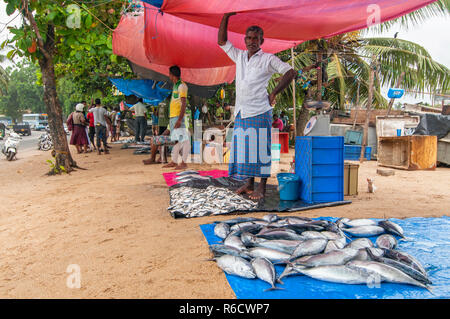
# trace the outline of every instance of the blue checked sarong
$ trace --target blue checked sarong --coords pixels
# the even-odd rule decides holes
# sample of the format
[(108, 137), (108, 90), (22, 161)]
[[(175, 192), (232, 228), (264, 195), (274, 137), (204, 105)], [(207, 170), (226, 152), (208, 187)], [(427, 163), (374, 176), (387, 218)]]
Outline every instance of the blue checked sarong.
[(261, 177), (266, 178), (270, 177), (271, 163), (271, 143), (272, 113), (272, 109), (262, 114), (252, 117), (242, 119), (240, 111), (236, 116), (234, 126), (232, 143), (230, 152), (229, 167), (229, 176), (242, 180), (252, 177)]

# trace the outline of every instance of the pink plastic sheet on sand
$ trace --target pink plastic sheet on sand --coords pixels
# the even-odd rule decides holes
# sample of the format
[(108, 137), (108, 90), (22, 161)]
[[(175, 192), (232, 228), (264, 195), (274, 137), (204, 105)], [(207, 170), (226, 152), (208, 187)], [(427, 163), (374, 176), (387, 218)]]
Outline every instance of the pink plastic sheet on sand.
[[(209, 176), (213, 178), (226, 177), (228, 176), (228, 171), (224, 170), (212, 170), (208, 171), (198, 171), (199, 175), (204, 176)], [(163, 173), (163, 177), (164, 177), (166, 182), (169, 187), (174, 185), (178, 183), (176, 180), (176, 174), (179, 172), (171, 172), (169, 173)]]

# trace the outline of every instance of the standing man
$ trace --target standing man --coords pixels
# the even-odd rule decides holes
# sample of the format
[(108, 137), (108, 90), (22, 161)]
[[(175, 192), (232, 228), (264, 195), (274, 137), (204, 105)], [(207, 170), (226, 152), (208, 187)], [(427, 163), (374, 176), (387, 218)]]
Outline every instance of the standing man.
[(147, 109), (145, 105), (143, 104), (143, 100), (142, 98), (138, 98), (136, 97), (138, 102), (132, 106), (129, 110), (130, 111), (134, 111), (135, 113), (136, 125), (135, 138), (135, 142), (144, 142), (145, 134), (146, 136), (147, 126), (147, 114), (146, 116)]
[[(185, 169), (187, 166), (186, 162), (190, 151), (190, 137), (186, 127), (185, 114), (187, 102), (188, 88), (186, 84), (180, 79), (181, 75), (181, 69), (177, 66), (171, 66), (169, 69), (169, 79), (174, 83), (169, 110), (169, 125), (162, 135), (151, 137), (150, 141), (151, 147), (151, 158), (143, 161), (144, 165), (154, 164), (158, 147), (164, 145), (168, 145), (172, 143), (176, 143), (172, 151), (172, 161), (162, 168), (166, 168)], [(182, 159), (180, 164), (178, 164), (178, 157), (181, 150), (182, 152)]]
[[(88, 132), (88, 136), (91, 144), (91, 151), (96, 149), (94, 137), (95, 137), (95, 131), (94, 116), (92, 112), (92, 109), (89, 109), (87, 114), (86, 117), (89, 122)], [(91, 106), (94, 107), (95, 107), (95, 105)]]
[[(218, 44), (236, 65), (236, 100), (234, 113), (235, 121), (229, 168), (229, 176), (246, 180), (245, 184), (235, 192), (239, 194), (247, 193), (251, 199), (259, 200), (264, 197), (266, 188), (267, 179), (270, 175), (271, 163), (271, 152), (272, 105), (275, 103), (276, 95), (286, 88), (295, 77), (296, 73), (289, 64), (283, 62), (274, 55), (263, 52), (260, 47), (264, 41), (262, 29), (255, 25), (248, 28), (244, 39), (247, 50), (241, 50), (234, 47), (227, 39), (228, 23), (230, 16), (237, 14), (233, 12), (224, 14), (218, 33)], [(268, 82), (274, 73), (284, 74), (272, 92), (268, 95), (267, 88)], [(255, 177), (260, 177), (261, 181), (258, 187), (254, 189)]]
[(110, 120), (107, 114), (109, 112), (101, 106), (101, 100), (97, 98), (95, 101), (96, 106), (89, 111), (93, 113), (94, 117), (95, 132), (96, 136), (97, 144), (98, 155), (101, 155), (101, 142), (102, 140), (105, 154), (109, 154), (109, 151), (107, 147), (106, 138), (107, 138), (106, 134), (107, 124)]

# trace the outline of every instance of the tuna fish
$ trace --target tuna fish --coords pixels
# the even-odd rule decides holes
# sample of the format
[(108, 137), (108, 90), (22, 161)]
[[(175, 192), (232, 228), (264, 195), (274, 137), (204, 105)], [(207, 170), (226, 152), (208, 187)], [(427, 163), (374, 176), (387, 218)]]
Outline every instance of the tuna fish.
[(300, 234), (307, 239), (327, 239), (327, 237), (323, 234), (322, 233), (324, 232), (310, 231), (305, 231)]
[(249, 262), (242, 258), (230, 255), (224, 255), (216, 259), (217, 265), (224, 271), (229, 274), (251, 279), (256, 278), (255, 272), (252, 266)]
[(282, 288), (275, 287), (276, 277), (276, 272), (272, 263), (266, 258), (257, 257), (251, 261), (251, 264), (254, 270), (257, 277), (258, 278), (270, 284), (271, 288), (264, 290), (264, 292), (277, 289), (284, 289)]
[(272, 249), (263, 247), (255, 247), (247, 250), (246, 253), (250, 256), (255, 258), (259, 257), (266, 258), (271, 261), (273, 262), (278, 261), (285, 261), (289, 259), (290, 258), (290, 254), (284, 253), (277, 250)]
[(284, 240), (259, 240), (253, 245), (255, 246), (268, 248), (277, 250), (288, 254), (292, 254), (298, 245), (304, 241)]
[(287, 263), (285, 268), (281, 275), (278, 277), (277, 282), (283, 284), (282, 279), (288, 276), (295, 275), (304, 275), (300, 273), (299, 273), (297, 269), (304, 268), (306, 267), (298, 265), (297, 265), (293, 263)]
[(246, 259), (250, 259), (250, 257), (244, 252), (234, 247), (220, 244), (214, 244), (209, 246), (210, 249), (214, 256), (215, 257), (219, 257), (223, 255), (231, 255), (239, 257)]
[(230, 246), (242, 251), (246, 249), (246, 247), (238, 236), (231, 235), (224, 239), (224, 245)]
[(370, 261), (374, 260), (372, 259), (370, 254), (368, 254), (368, 251), (371, 251), (372, 255), (377, 256), (383, 256), (384, 253), (382, 249), (376, 248), (371, 248), (364, 248), (358, 249), (358, 253), (356, 257), (352, 260)]
[(397, 246), (397, 240), (391, 235), (387, 234), (383, 234), (379, 236), (376, 241), (376, 245), (378, 248), (391, 249), (395, 249)]
[(350, 248), (346, 248), (341, 250), (336, 250), (326, 253), (315, 255), (309, 258), (304, 262), (296, 261), (296, 265), (297, 264), (308, 267), (328, 266), (331, 265), (343, 265), (354, 258), (358, 254), (358, 250)]
[(343, 236), (342, 236), (338, 233), (330, 231), (323, 231), (319, 233), (325, 236), (323, 237), (329, 240), (341, 240)]
[[(261, 221), (262, 219), (251, 217), (236, 217), (236, 218), (223, 221), (220, 221), (223, 223), (225, 223), (229, 225), (234, 225), (234, 224), (246, 222), (251, 221)], [(214, 222), (216, 223), (220, 223), (221, 222), (219, 221)]]
[(328, 252), (336, 250), (340, 250), (340, 249), (344, 248), (345, 244), (344, 244), (340, 241), (332, 240), (328, 241), (328, 242), (324, 251), (324, 253), (328, 253)]
[(389, 220), (379, 221), (378, 225), (385, 229), (386, 232), (390, 234), (396, 235), (402, 238), (404, 238), (404, 232), (402, 228), (397, 224)]
[(369, 225), (365, 225), (367, 226), (359, 226), (348, 228), (341, 229), (345, 232), (349, 234), (354, 237), (367, 237), (376, 236), (381, 234), (384, 233), (384, 228), (383, 228), (379, 226)]
[(422, 283), (427, 285), (431, 285), (432, 283), (427, 276), (423, 274), (419, 271), (405, 264), (398, 261), (392, 259), (379, 256), (374, 256), (370, 250), (367, 251), (373, 261), (375, 261), (391, 266), (400, 270), (412, 278)]
[(302, 256), (319, 254), (319, 253), (323, 252), (328, 242), (328, 240), (324, 239), (309, 239), (299, 244), (294, 251), (291, 256), (291, 260)]
[(306, 240), (304, 239), (306, 238), (301, 235), (299, 235), (292, 231), (286, 230), (276, 230), (268, 232), (267, 232), (261, 235), (258, 234), (257, 236), (263, 238), (270, 239), (274, 239), (293, 240)]
[(383, 249), (384, 253), (384, 257), (396, 260), (405, 264), (421, 272), (422, 274), (427, 275), (427, 272), (418, 260), (412, 256), (404, 252), (399, 251), (390, 249)]
[(276, 221), (280, 218), (275, 214), (270, 214), (263, 216), (263, 219), (269, 223), (271, 223)]
[(259, 238), (252, 234), (248, 232), (243, 232), (240, 236), (241, 240), (246, 247), (248, 247), (252, 246), (258, 242), (259, 241), (265, 241), (265, 239)]
[(412, 285), (428, 289), (428, 287), (422, 283), (412, 278), (398, 269), (388, 265), (373, 261), (364, 261), (354, 260), (347, 263), (347, 267), (357, 270), (360, 269), (367, 271), (379, 276), (380, 282), (385, 282), (407, 284)]
[(375, 221), (371, 219), (353, 219), (355, 220), (343, 221), (343, 224), (348, 227), (352, 227), (367, 226), (376, 226), (378, 223)]
[(230, 227), (228, 224), (224, 223), (218, 223), (214, 228), (214, 234), (218, 237), (222, 239), (225, 239), (228, 235), (230, 232)]
[(315, 279), (330, 282), (348, 284), (366, 284), (370, 275), (365, 272), (359, 271), (356, 269), (351, 268), (345, 265), (334, 265), (330, 266), (322, 266), (311, 268), (294, 268), (299, 272), (305, 275)]
[(339, 218), (336, 222), (336, 225), (340, 228), (342, 228), (346, 225), (343, 223), (351, 221), (350, 220), (349, 218), (341, 217), (343, 218)]
[(371, 240), (367, 238), (359, 238), (352, 241), (348, 244), (347, 244), (346, 248), (351, 248), (358, 249), (372, 247), (374, 246)]
[(243, 229), (246, 229), (250, 227), (254, 227), (256, 225), (260, 225), (265, 226), (269, 223), (266, 221), (261, 221), (255, 220), (257, 221), (249, 221), (235, 224), (232, 226), (230, 228), (231, 231)]

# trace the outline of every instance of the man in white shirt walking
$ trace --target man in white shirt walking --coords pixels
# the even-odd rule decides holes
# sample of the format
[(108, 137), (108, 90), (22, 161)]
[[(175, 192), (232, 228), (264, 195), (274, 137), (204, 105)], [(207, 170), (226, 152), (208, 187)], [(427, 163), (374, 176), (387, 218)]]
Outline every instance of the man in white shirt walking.
[[(276, 95), (286, 88), (295, 77), (297, 73), (287, 64), (274, 55), (263, 52), (260, 47), (264, 41), (262, 28), (255, 26), (248, 27), (244, 40), (247, 50), (241, 50), (234, 47), (227, 39), (228, 20), (234, 13), (227, 13), (223, 17), (218, 34), (218, 44), (236, 65), (236, 100), (234, 113), (235, 123), (229, 165), (229, 175), (246, 181), (244, 185), (235, 192), (240, 193), (247, 193), (251, 199), (259, 200), (264, 197), (267, 179), (270, 175), (271, 163), (271, 144), (272, 106), (275, 102)], [(267, 86), (271, 76), (276, 73), (284, 74), (278, 84), (270, 94), (267, 91)], [(258, 187), (254, 189), (255, 177), (260, 177), (261, 181)]]
[(147, 110), (146, 106), (142, 103), (144, 99), (136, 97), (138, 101), (137, 103), (132, 106), (129, 110), (130, 111), (134, 111), (135, 113), (136, 124), (135, 139), (136, 142), (144, 142), (145, 134), (146, 136), (147, 126), (147, 116), (146, 114)]
[(97, 145), (98, 155), (101, 155), (101, 141), (103, 144), (105, 154), (110, 154), (107, 147), (106, 136), (106, 132), (107, 122), (111, 122), (110, 121), (107, 110), (101, 106), (101, 100), (97, 98), (95, 101), (96, 106), (88, 111), (92, 112), (94, 116), (95, 135), (97, 136)]

